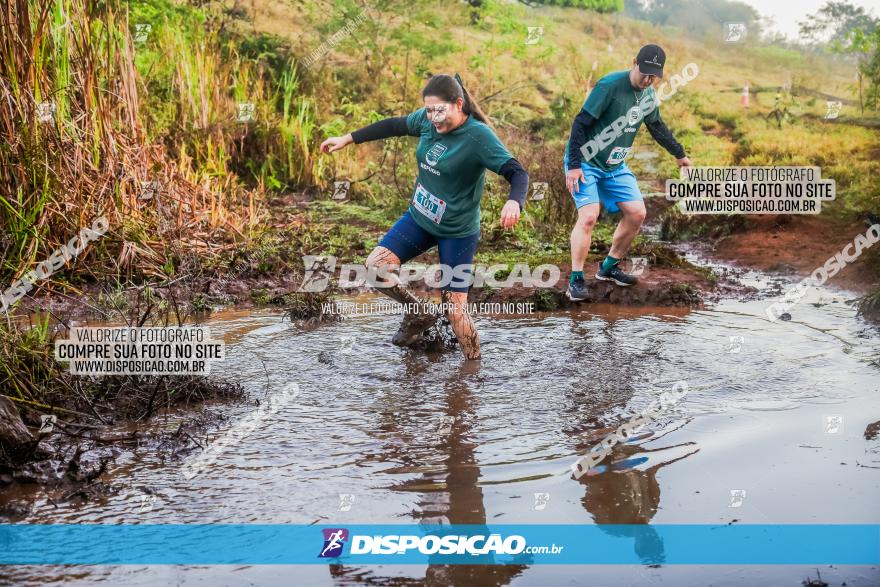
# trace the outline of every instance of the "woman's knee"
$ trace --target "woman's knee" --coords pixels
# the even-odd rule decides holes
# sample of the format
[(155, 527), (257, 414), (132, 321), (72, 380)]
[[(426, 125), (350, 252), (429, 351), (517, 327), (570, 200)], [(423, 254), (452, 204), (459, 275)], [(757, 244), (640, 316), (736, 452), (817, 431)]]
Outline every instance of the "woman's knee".
[(395, 253), (385, 247), (377, 246), (370, 254), (365, 262), (366, 267), (377, 268), (385, 266), (400, 266), (400, 260)]

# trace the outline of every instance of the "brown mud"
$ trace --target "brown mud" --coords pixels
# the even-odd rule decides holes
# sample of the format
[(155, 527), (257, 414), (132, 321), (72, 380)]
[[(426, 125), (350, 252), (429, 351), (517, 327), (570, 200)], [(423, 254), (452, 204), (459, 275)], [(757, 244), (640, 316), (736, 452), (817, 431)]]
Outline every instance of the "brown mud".
[[(805, 276), (824, 264), (826, 260), (838, 253), (859, 234), (864, 235), (868, 226), (860, 220), (833, 221), (815, 216), (747, 216), (743, 231), (722, 238), (715, 246), (713, 253), (718, 259), (731, 262), (770, 273), (792, 273)], [(872, 247), (852, 263), (845, 267), (829, 281), (829, 285), (861, 293), (865, 293), (880, 286), (880, 274), (877, 269), (876, 257), (880, 252)]]
[[(750, 294), (751, 290), (726, 277), (713, 278), (710, 273), (686, 267), (649, 266), (639, 278), (639, 283), (631, 287), (623, 287), (593, 278), (598, 264), (588, 260), (585, 270), (590, 296), (583, 303), (600, 302), (639, 306), (670, 306), (695, 308), (727, 296), (738, 297)], [(317, 310), (322, 302), (331, 301), (333, 291), (311, 294), (298, 293), (301, 279), (290, 275), (244, 276), (228, 281), (221, 278), (202, 278), (198, 280), (180, 281), (153, 287), (158, 299), (176, 300), (187, 313), (196, 315), (225, 307), (249, 308), (265, 306), (289, 307), (305, 305)], [(119, 316), (119, 309), (101, 300), (108, 295), (108, 289), (91, 284), (81, 287), (81, 297), (54, 294), (23, 298), (18, 308), (17, 314), (48, 312), (72, 320), (89, 319), (109, 320)], [(484, 287), (471, 289), (469, 302), (534, 302), (541, 311), (567, 308), (572, 304), (565, 296), (571, 264), (559, 264), (560, 279), (550, 288), (537, 288), (520, 285), (500, 288)], [(128, 309), (137, 297), (139, 288), (128, 288), (117, 301), (121, 309)], [(439, 297), (440, 292), (419, 281), (411, 286), (413, 290)], [(346, 290), (347, 294), (368, 292), (367, 286)], [(419, 262), (432, 263), (431, 256), (427, 255)]]
[[(218, 415), (201, 409), (212, 401), (241, 401), (245, 395), (238, 384), (198, 376), (174, 377), (139, 378), (124, 376), (104, 377), (105, 387), (121, 390), (153, 390), (167, 394), (170, 399), (158, 400), (148, 394), (124, 393), (125, 398), (86, 398), (85, 394), (62, 405), (45, 406), (41, 411), (0, 394), (0, 518), (24, 515), (28, 507), (27, 500), (15, 499), (26, 488), (40, 487), (52, 503), (77, 499), (84, 500), (98, 497), (114, 490), (101, 479), (107, 470), (115, 466), (121, 455), (138, 450), (154, 450), (173, 456), (208, 444), (198, 439), (217, 424)], [(172, 388), (186, 387), (186, 392), (173, 397)], [(69, 381), (85, 382), (78, 376), (68, 376)], [(177, 422), (170, 429), (167, 424), (170, 418)]]

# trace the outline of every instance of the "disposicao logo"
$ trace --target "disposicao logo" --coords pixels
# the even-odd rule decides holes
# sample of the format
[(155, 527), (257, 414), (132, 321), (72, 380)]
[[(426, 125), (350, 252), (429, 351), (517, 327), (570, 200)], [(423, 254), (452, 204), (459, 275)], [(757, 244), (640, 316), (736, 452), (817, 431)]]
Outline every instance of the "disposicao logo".
[(498, 533), (469, 535), (462, 534), (390, 535), (375, 534), (371, 535), (350, 534), (349, 530), (341, 528), (323, 529), (323, 548), (319, 554), (318, 558), (336, 558), (342, 556), (344, 548), (349, 544), (348, 555), (387, 555), (396, 556), (417, 554), (430, 556), (435, 555), (456, 555), (487, 556), (531, 554), (559, 554), (564, 546), (527, 546), (525, 537), (518, 535), (509, 535), (505, 537)]
[(505, 538), (498, 534), (468, 536), (464, 535), (436, 535), (430, 534), (426, 536), (404, 535), (378, 535), (372, 536), (356, 535), (352, 537), (351, 554), (395, 555), (405, 555), (412, 549), (423, 555), (470, 555), (477, 556), (493, 554), (500, 555), (518, 555), (527, 549), (525, 538), (516, 534)]
[(321, 552), (318, 556), (320, 558), (332, 558), (339, 557), (342, 553), (345, 544), (348, 540), (350, 532), (346, 529), (336, 528), (322, 530), (324, 537), (323, 548)]

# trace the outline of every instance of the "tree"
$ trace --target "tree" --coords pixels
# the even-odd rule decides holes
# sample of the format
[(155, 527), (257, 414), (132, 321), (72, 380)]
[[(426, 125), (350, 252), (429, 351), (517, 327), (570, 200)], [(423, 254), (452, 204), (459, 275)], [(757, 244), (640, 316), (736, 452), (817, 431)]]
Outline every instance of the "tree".
[(799, 22), (800, 36), (806, 40), (815, 44), (826, 43), (846, 43), (852, 32), (857, 29), (869, 32), (877, 28), (879, 21), (863, 8), (852, 4), (847, 0), (828, 0), (824, 6), (804, 21)]
[[(876, 107), (880, 98), (880, 21), (863, 8), (850, 4), (848, 0), (828, 0), (824, 6), (816, 13), (799, 23), (801, 37), (815, 44), (827, 42), (830, 50), (835, 53), (856, 56), (860, 107), (863, 112), (865, 106)], [(864, 80), (868, 81), (869, 86), (866, 95), (864, 89)]]
[[(858, 54), (859, 98), (862, 111), (866, 105), (870, 108), (877, 108), (880, 103), (880, 26), (870, 32), (866, 32), (859, 28), (852, 30), (849, 35), (846, 42), (839, 44), (839, 52), (843, 53)], [(863, 83), (866, 79), (868, 83), (867, 93), (863, 95)]]

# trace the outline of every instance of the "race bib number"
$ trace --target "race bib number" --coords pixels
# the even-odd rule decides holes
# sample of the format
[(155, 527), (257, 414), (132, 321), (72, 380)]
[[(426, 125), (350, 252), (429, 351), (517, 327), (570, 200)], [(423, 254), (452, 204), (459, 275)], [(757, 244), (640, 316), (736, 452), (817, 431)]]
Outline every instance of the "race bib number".
[(414, 208), (434, 222), (435, 224), (439, 224), (446, 208), (446, 203), (429, 192), (420, 184), (417, 184), (413, 200), (413, 204)]
[(615, 165), (625, 160), (631, 151), (633, 147), (615, 147), (610, 153), (608, 159), (607, 157), (606, 163), (610, 165)]

